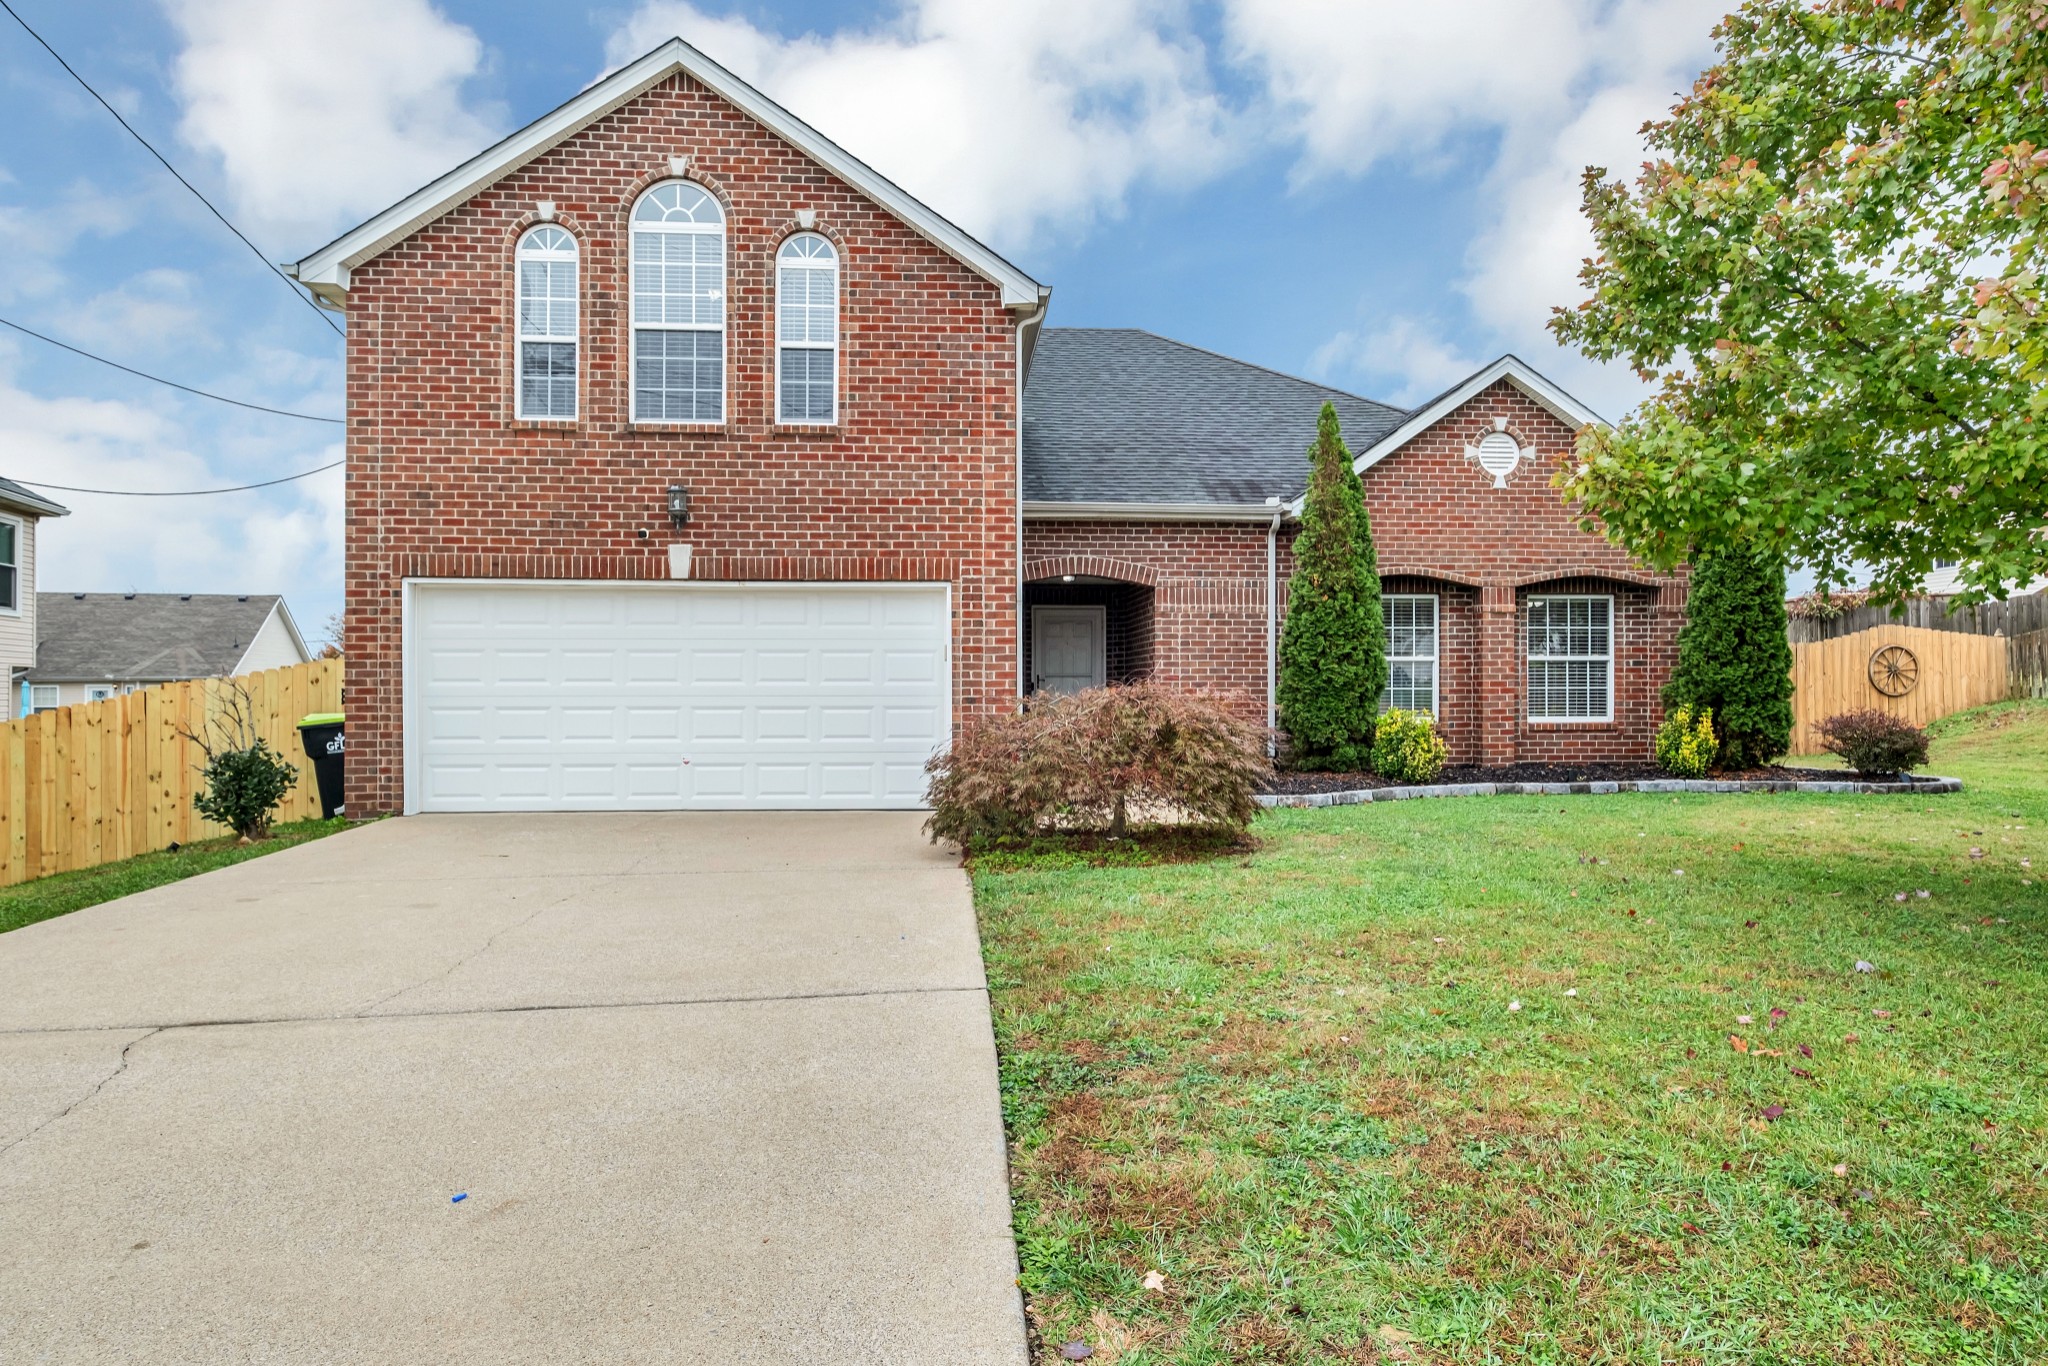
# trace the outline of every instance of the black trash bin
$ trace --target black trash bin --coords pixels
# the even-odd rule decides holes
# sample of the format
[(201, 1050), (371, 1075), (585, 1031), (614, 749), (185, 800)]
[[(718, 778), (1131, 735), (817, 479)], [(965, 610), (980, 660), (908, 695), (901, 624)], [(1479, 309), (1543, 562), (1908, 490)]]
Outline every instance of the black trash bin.
[(306, 715), (299, 724), (304, 751), (313, 763), (323, 816), (331, 818), (342, 813), (344, 800), (344, 765), (345, 753), (344, 718), (340, 713)]

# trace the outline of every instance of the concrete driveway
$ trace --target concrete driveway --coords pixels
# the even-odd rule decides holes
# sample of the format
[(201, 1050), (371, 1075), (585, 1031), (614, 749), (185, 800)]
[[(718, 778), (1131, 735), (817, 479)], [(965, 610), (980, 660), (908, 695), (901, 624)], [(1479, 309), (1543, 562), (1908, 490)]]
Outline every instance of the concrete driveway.
[(13, 1362), (423, 1362), (1016, 1363), (1025, 1360), (991, 1028), (968, 885), (950, 857), (922, 842), (915, 814), (691, 814), (413, 817), (378, 824), (1, 936), (0, 954), (0, 1360)]

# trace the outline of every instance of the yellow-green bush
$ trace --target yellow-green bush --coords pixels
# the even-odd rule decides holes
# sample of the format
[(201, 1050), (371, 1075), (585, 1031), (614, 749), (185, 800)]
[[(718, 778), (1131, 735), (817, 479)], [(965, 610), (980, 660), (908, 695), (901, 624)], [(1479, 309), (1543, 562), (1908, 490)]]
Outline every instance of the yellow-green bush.
[(1684, 778), (1701, 778), (1711, 770), (1720, 752), (1712, 722), (1712, 708), (1702, 708), (1695, 717), (1692, 707), (1681, 705), (1665, 718), (1656, 735), (1655, 752), (1658, 764), (1669, 773)]
[(1400, 782), (1423, 783), (1433, 780), (1444, 767), (1448, 752), (1446, 742), (1435, 732), (1433, 718), (1430, 713), (1393, 708), (1378, 717), (1371, 753), (1372, 769), (1380, 775)]

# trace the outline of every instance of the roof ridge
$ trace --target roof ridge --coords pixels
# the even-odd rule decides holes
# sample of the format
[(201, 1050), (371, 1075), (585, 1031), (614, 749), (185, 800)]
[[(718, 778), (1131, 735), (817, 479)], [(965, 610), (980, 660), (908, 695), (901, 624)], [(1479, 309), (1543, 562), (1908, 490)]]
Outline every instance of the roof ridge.
[(1142, 328), (1128, 329), (1162, 342), (1246, 368), (1256, 370), (1326, 393), (1373, 405), (1393, 414), (1402, 414), (1410, 410), (1269, 366), (1235, 357)]

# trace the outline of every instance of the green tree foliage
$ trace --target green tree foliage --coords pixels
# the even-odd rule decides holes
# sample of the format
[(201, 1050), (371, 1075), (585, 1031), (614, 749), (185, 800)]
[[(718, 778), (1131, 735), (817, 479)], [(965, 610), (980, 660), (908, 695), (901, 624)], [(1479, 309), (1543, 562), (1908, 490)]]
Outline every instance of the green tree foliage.
[(1640, 558), (1667, 568), (1706, 548), (1750, 546), (1815, 567), (1824, 586), (1848, 586), (1869, 565), (1880, 600), (1911, 594), (1936, 559), (1961, 559), (1968, 597), (1991, 596), (2048, 571), (2048, 447), (2048, 316), (2041, 310), (2048, 192), (2048, 0), (1752, 0), (1715, 30), (1721, 57), (1665, 119), (1646, 129), (1655, 157), (1630, 187), (1588, 168), (1583, 199), (1600, 251), (1581, 274), (1593, 297), (1552, 319), (1557, 335), (1597, 359), (1625, 358), (1662, 389), (1617, 428), (1582, 435), (1578, 460), (1557, 481), (1610, 536)]
[(1678, 661), (1663, 694), (1666, 706), (1712, 711), (1722, 764), (1735, 769), (1766, 764), (1787, 752), (1793, 723), (1792, 651), (1788, 640), (1784, 566), (1766, 553), (1731, 549), (1704, 553), (1695, 564), (1688, 595), (1687, 620), (1678, 637)]
[(1293, 544), (1295, 567), (1289, 582), (1288, 608), (1279, 649), (1277, 701), (1281, 725), (1290, 738), (1298, 767), (1362, 771), (1369, 762), (1380, 696), (1387, 683), (1386, 639), (1375, 550), (1360, 484), (1333, 405), (1326, 403), (1320, 413), (1316, 439), (1308, 452), (1311, 469), (1299, 533)]

